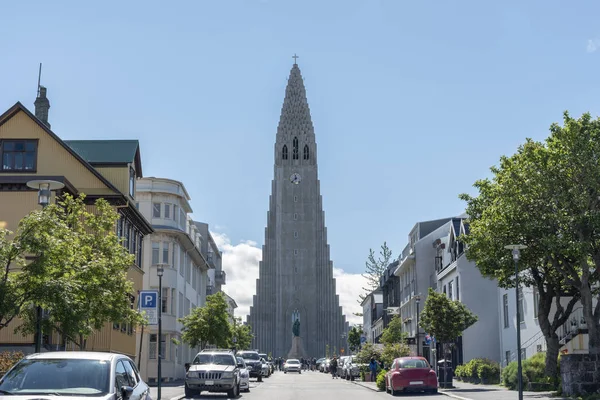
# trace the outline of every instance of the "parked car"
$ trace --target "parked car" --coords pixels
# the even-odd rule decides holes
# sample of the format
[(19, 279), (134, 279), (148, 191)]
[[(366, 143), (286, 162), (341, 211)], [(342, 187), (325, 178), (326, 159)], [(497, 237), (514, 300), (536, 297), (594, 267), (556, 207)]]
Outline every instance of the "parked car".
[(43, 397), (59, 396), (63, 399), (75, 398), (79, 399), (85, 397), (94, 398), (126, 400), (150, 400), (150, 390), (148, 386), (141, 378), (135, 364), (129, 357), (120, 354), (80, 351), (58, 351), (30, 355), (21, 360), (6, 373), (0, 381), (0, 397), (15, 395), (20, 399), (39, 399)]
[(315, 365), (317, 370), (320, 371), (321, 371), (321, 363), (327, 359), (325, 358), (318, 358), (320, 359), (316, 360)]
[(242, 357), (236, 357), (237, 365), (240, 371), (240, 391), (250, 392), (249, 379), (249, 368), (244, 361)]
[(345, 375), (344, 366), (346, 362), (349, 358), (349, 356), (342, 356), (339, 358), (338, 365), (337, 374), (340, 378), (345, 379)]
[(327, 373), (329, 373), (329, 370), (331, 359), (327, 358), (321, 363), (320, 368), (320, 372)]
[(298, 372), (300, 375), (302, 367), (300, 361), (297, 359), (287, 359), (284, 365), (284, 373), (291, 372)]
[(254, 351), (240, 351), (235, 355), (242, 358), (248, 367), (252, 367), (249, 370), (250, 378), (257, 378), (257, 382), (262, 382), (262, 365), (261, 358), (258, 352)]
[(262, 376), (267, 378), (271, 376), (271, 371), (270, 367), (267, 362), (264, 358), (261, 358), (261, 366)]
[(345, 362), (343, 368), (343, 375), (346, 380), (352, 380), (360, 376), (360, 371), (361, 367), (367, 367), (369, 364), (362, 364), (358, 363), (355, 355), (353, 355), (348, 358)]
[(233, 398), (238, 397), (240, 390), (240, 371), (237, 365), (237, 361), (232, 351), (228, 350), (222, 350), (206, 349), (196, 355), (187, 372), (185, 378), (185, 385), (184, 390), (186, 398), (190, 398), (200, 394), (202, 391), (213, 392), (226, 392), (229, 398)]
[(433, 393), (437, 393), (438, 389), (438, 382), (436, 373), (431, 367), (426, 359), (422, 357), (401, 357), (394, 360), (390, 369), (386, 374), (386, 391), (393, 395), (402, 391), (423, 391)]

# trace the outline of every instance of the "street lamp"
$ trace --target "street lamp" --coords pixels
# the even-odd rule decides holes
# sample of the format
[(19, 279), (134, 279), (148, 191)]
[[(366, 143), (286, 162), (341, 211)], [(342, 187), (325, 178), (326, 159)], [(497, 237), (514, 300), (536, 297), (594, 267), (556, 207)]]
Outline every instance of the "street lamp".
[(161, 365), (162, 356), (161, 355), (162, 329), (162, 279), (164, 272), (164, 264), (157, 264), (157, 275), (159, 279), (158, 307), (158, 362), (157, 367), (158, 371), (157, 375), (158, 375), (157, 379), (158, 399), (161, 399), (162, 374)]
[(418, 295), (414, 296), (414, 297), (416, 305), (416, 338), (417, 352), (417, 356), (420, 356), (419, 351), (419, 340), (420, 336), (419, 325), (419, 311), (420, 297), (421, 296)]
[[(38, 204), (45, 208), (50, 203), (51, 195), (51, 191), (56, 190), (61, 190), (65, 185), (61, 182), (50, 180), (32, 180), (27, 182), (27, 186), (33, 189), (38, 189)], [(38, 305), (36, 308), (36, 320), (35, 343), (35, 353), (41, 353), (42, 335), (42, 329), (41, 325), (43, 316), (42, 307)]]
[(519, 272), (518, 263), (520, 256), (520, 250), (528, 248), (526, 247), (528, 246), (516, 244), (518, 245), (509, 245), (505, 246), (505, 249), (511, 250), (512, 255), (515, 263), (515, 282), (516, 304), (516, 318), (517, 340), (517, 351), (518, 373), (518, 399), (523, 400), (522, 370), (521, 347), (520, 318), (521, 320), (519, 305)]

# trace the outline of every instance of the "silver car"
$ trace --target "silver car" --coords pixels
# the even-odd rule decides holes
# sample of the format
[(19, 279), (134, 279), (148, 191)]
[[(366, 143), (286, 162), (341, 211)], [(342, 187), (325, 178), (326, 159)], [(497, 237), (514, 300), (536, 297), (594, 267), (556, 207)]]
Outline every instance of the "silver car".
[(68, 399), (88, 399), (150, 400), (150, 390), (147, 384), (142, 380), (134, 363), (129, 357), (120, 354), (93, 352), (67, 351), (69, 352), (52, 352), (29, 355), (20, 361), (7, 372), (0, 380), (0, 397), (8, 396), (12, 399), (18, 400), (27, 399), (53, 398)]
[(301, 375), (301, 364), (299, 360), (297, 359), (287, 359), (284, 365), (284, 373), (291, 372), (297, 372)]
[(226, 392), (229, 398), (236, 398), (240, 392), (240, 370), (237, 365), (237, 361), (232, 351), (224, 350), (204, 350), (197, 354), (186, 373), (184, 390), (186, 398), (190, 398), (200, 394), (202, 391), (213, 392)]

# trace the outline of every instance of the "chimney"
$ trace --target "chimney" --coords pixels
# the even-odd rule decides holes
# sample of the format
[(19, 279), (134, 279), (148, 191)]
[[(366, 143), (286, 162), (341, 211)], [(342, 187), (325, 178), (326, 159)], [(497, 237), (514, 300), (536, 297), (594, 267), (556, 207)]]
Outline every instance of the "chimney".
[(35, 107), (35, 116), (41, 121), (49, 128), (52, 126), (48, 123), (48, 118), (50, 103), (46, 96), (47, 90), (44, 86), (39, 86), (39, 93), (34, 103)]

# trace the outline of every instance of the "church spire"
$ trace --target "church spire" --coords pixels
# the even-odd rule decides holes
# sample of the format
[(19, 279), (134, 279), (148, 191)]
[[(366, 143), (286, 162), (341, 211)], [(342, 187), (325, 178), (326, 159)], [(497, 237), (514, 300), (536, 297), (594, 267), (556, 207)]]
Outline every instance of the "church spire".
[(278, 141), (283, 142), (291, 142), (295, 136), (302, 142), (314, 142), (314, 130), (307, 100), (305, 87), (301, 73), (296, 61), (297, 56), (294, 56), (295, 62), (292, 67), (289, 77), (277, 132)]

